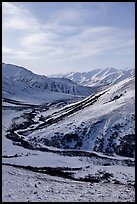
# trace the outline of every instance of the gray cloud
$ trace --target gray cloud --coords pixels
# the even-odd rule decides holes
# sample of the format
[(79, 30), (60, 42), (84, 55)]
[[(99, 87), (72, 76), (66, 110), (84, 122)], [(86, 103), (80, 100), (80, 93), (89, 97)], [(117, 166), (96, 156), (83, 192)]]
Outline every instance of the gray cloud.
[[(44, 23), (40, 22), (32, 13), (25, 8), (20, 6), (16, 3), (12, 3), (2, 2), (3, 10), (3, 17), (2, 22), (3, 30), (3, 36), (7, 35), (10, 39), (10, 32), (14, 30), (15, 36), (11, 36), (11, 41), (15, 41), (14, 46), (9, 46), (4, 36), (3, 41), (3, 58), (6, 59), (16, 60), (17, 61), (26, 64), (26, 58), (29, 64), (33, 65), (33, 59), (35, 63), (41, 61), (44, 65), (45, 61), (50, 67), (54, 67), (56, 62), (56, 66), (59, 66), (65, 63), (69, 65), (69, 62), (74, 60), (87, 60), (90, 56), (90, 58), (104, 56), (110, 53), (110, 52), (114, 55), (125, 55), (129, 55), (134, 54), (134, 31), (123, 28), (117, 27), (99, 25), (97, 26), (93, 25), (85, 20), (89, 19), (93, 20), (96, 15), (98, 15), (97, 10), (93, 10), (93, 13), (86, 6), (84, 10), (81, 3), (78, 11), (75, 7), (71, 9), (60, 10), (54, 13), (51, 13), (48, 18)], [(104, 4), (99, 4), (98, 9), (102, 12), (106, 13), (107, 12), (106, 8)], [(21, 31), (21, 35), (17, 34)]]

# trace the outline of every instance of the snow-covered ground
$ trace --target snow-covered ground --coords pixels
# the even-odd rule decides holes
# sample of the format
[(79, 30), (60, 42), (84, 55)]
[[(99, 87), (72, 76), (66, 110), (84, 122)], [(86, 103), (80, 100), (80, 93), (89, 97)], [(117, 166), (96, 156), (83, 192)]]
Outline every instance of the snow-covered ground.
[(55, 177), (45, 174), (37, 173), (22, 169), (9, 166), (3, 166), (2, 171), (2, 201), (5, 202), (135, 202), (135, 191), (133, 186), (116, 184), (108, 183), (100, 183), (102, 182), (97, 183), (85, 182), (75, 181), (54, 176)]

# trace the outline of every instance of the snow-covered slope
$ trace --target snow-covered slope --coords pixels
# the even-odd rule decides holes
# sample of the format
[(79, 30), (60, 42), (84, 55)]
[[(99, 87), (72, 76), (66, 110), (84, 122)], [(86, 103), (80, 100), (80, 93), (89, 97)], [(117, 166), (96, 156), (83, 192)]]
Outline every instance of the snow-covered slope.
[[(8, 98), (18, 100), (24, 100), (29, 102), (31, 101), (42, 102), (46, 102), (65, 99), (71, 99), (75, 97), (73, 96), (87, 96), (91, 94), (92, 93), (92, 89), (88, 87), (84, 87), (75, 83), (68, 79), (62, 78), (49, 78), (45, 76), (35, 74), (28, 70), (22, 67), (17, 66), (9, 64), (4, 64), (3, 62), (2, 67), (2, 94), (3, 98)], [(33, 100), (30, 99), (32, 98)]]
[(55, 75), (58, 77), (64, 77), (70, 79), (75, 82), (79, 84), (92, 87), (97, 86), (103, 86), (113, 84), (123, 80), (132, 76), (134, 76), (134, 69), (130, 69), (128, 68), (120, 70), (115, 68), (108, 68), (104, 69), (97, 69), (87, 72), (73, 72), (66, 74)]
[[(135, 184), (135, 105), (135, 77), (127, 73), (127, 77), (122, 76), (113, 81), (109, 73), (113, 71), (108, 69), (107, 73), (102, 71), (95, 71), (96, 77), (100, 80), (108, 76), (107, 80), (110, 80), (111, 84), (96, 89), (79, 86), (67, 79), (50, 78), (34, 74), (26, 69), (17, 67), (13, 65), (7, 65), (3, 64), (3, 76), (2, 80), (3, 84), (2, 131), (2, 163), (3, 167), (2, 178), (3, 184), (2, 195), (3, 202), (26, 202), (70, 201), (113, 202), (134, 202), (135, 192), (134, 188)], [(90, 96), (89, 92), (94, 90)]]
[(29, 121), (27, 126), (21, 130), (17, 120), (14, 121), (14, 124), (10, 131), (14, 132), (16, 137), (22, 138), (19, 143), (19, 145), (23, 145), (25, 143), (22, 140), (27, 142), (30, 148), (43, 148), (49, 146), (68, 149), (74, 149), (88, 151), (92, 151), (101, 152), (110, 155), (118, 155), (130, 157), (135, 157), (135, 78), (131, 77), (120, 82), (94, 95), (90, 96), (83, 100), (66, 106), (60, 109), (55, 112), (49, 113), (42, 111), (33, 118), (34, 122), (31, 123), (31, 127), (29, 127), (30, 121)]

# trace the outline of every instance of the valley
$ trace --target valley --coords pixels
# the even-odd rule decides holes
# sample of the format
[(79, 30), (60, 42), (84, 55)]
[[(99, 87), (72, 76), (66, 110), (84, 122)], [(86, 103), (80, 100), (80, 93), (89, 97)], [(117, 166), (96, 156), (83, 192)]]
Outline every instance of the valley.
[[(2, 153), (3, 175), (3, 201), (14, 201), (17, 199), (20, 201), (50, 201), (52, 199), (58, 201), (71, 201), (72, 198), (65, 194), (63, 187), (74, 193), (77, 189), (78, 194), (75, 199), (77, 201), (105, 201), (109, 199), (111, 201), (134, 201), (135, 171), (135, 76), (130, 76), (118, 82), (106, 87), (92, 89), (92, 87), (79, 87), (79, 85), (74, 84), (70, 86), (71, 80), (67, 87), (56, 90), (43, 89), (43, 85), (41, 79), (37, 76), (27, 73), (27, 71), (20, 72), (20, 68), (16, 69), (18, 73), (13, 75), (9, 73), (10, 68), (8, 66), (7, 71), (3, 72), (3, 79), (2, 124)], [(28, 192), (22, 192), (20, 198), (18, 198), (18, 191), (15, 187), (15, 179), (20, 179), (18, 185), (28, 185), (29, 191), (32, 190), (29, 197), (23, 198), (23, 194)], [(104, 196), (103, 188), (107, 189), (111, 187), (110, 198)], [(81, 197), (81, 188), (85, 191), (89, 195)], [(55, 198), (55, 191), (59, 188), (60, 194)], [(34, 84), (39, 84), (40, 81), (40, 87), (35, 87)], [(48, 184), (49, 192), (45, 189)], [(61, 181), (64, 187), (59, 186)], [(44, 180), (47, 184), (44, 188)], [(113, 190), (116, 194), (113, 198)], [(57, 82), (62, 83), (60, 78)], [(30, 180), (29, 185), (26, 179)], [(9, 194), (5, 189), (5, 188), (9, 190)], [(54, 88), (61, 87), (56, 85)], [(67, 90), (66, 93), (61, 90)], [(75, 86), (75, 90), (71, 86)], [(49, 183), (52, 179), (52, 184)], [(44, 196), (44, 191), (47, 192)], [(38, 187), (36, 191), (33, 190)], [(117, 190), (121, 188), (120, 192)]]

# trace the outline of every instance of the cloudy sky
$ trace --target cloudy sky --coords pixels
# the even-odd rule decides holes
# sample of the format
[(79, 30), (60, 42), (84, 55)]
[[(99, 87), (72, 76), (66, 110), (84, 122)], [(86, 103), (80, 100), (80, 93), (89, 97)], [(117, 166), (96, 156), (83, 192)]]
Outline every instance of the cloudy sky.
[(54, 2), (16, 2), (12, 3), (4, 2), (2, 4), (2, 54), (3, 62), (10, 63), (26, 67), (36, 73), (46, 75), (76, 71), (89, 71), (93, 69), (110, 67), (121, 68), (127, 67), (131, 68), (135, 67), (135, 2)]

